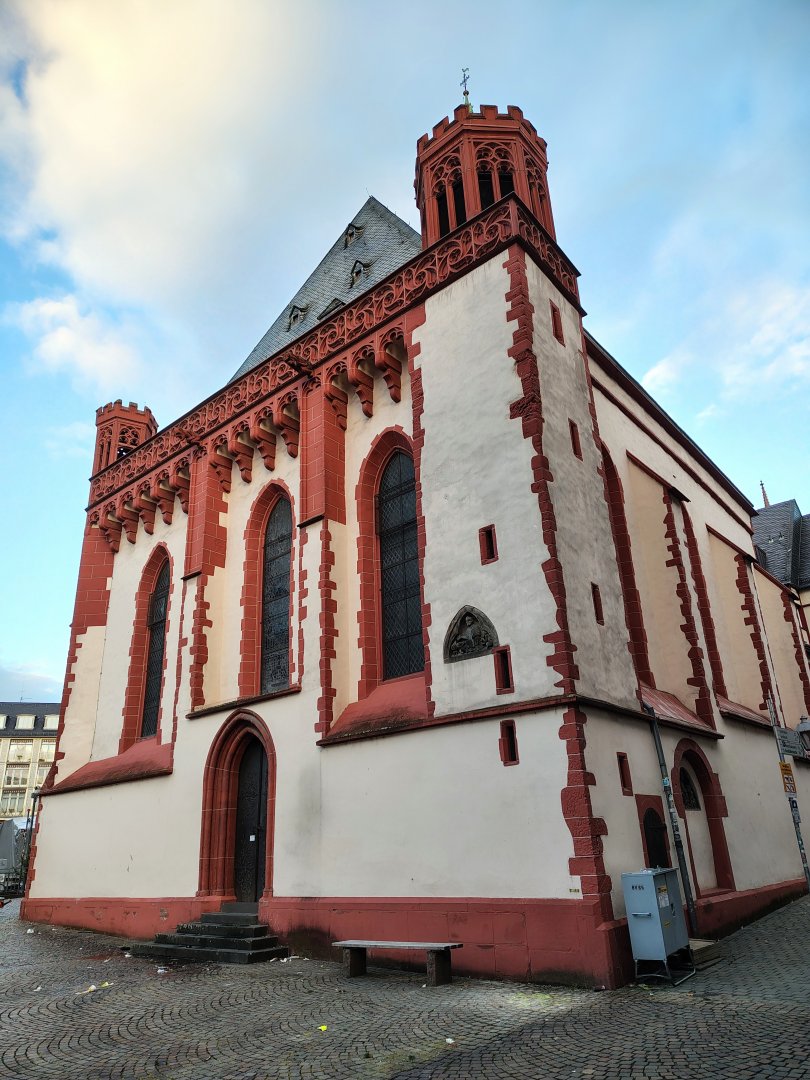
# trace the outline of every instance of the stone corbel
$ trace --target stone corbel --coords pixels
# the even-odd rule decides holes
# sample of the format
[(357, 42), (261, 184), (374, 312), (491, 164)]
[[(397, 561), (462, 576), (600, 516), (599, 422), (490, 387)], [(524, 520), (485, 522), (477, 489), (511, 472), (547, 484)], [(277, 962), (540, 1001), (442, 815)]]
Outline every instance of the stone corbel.
[(228, 454), (227, 443), (223, 436), (219, 441), (210, 445), (208, 455), (208, 460), (217, 478), (219, 484), (223, 492), (227, 493), (231, 492), (231, 486), (233, 459)]
[(136, 493), (134, 504), (136, 510), (139, 515), (147, 534), (152, 535), (154, 531), (154, 526), (156, 510), (156, 503), (151, 496), (151, 490), (148, 484), (143, 484)]
[(116, 504), (115, 513), (116, 517), (121, 523), (125, 534), (129, 543), (134, 544), (136, 540), (139, 517), (138, 511), (131, 501), (131, 492), (118, 497)]
[(122, 523), (115, 516), (115, 509), (113, 504), (109, 504), (98, 514), (98, 526), (105, 540), (113, 553), (117, 553), (120, 548), (120, 544), (122, 528)]
[(345, 431), (347, 427), (348, 394), (336, 384), (335, 379), (341, 374), (346, 375), (346, 366), (344, 362), (336, 365), (328, 372), (325, 383), (324, 392), (326, 398), (329, 402), (336, 416), (338, 426)]
[(164, 523), (168, 525), (172, 522), (175, 494), (169, 485), (169, 473), (164, 470), (153, 482), (150, 489), (150, 497), (157, 505), (160, 510)]
[(359, 366), (361, 362), (367, 362), (373, 369), (374, 363), (374, 350), (370, 347), (364, 347), (354, 354), (348, 369), (348, 380), (354, 388), (360, 400), (363, 413), (370, 418), (373, 414), (373, 376)]
[(247, 425), (243, 425), (231, 431), (228, 438), (227, 449), (237, 464), (242, 480), (246, 483), (250, 483), (252, 476), (252, 470), (254, 447), (244, 440), (244, 436), (250, 437)]
[(297, 412), (297, 397), (294, 393), (272, 403), (272, 416), (273, 422), (280, 432), (284, 441), (289, 456), (294, 458), (298, 456), (300, 422), (298, 416), (286, 411), (291, 406), (295, 406)]
[(401, 399), (402, 357), (405, 353), (403, 339), (400, 331), (391, 331), (383, 337), (375, 350), (374, 361), (376, 368), (381, 371), (392, 400), (397, 404)]
[(249, 428), (250, 436), (258, 448), (267, 471), (273, 471), (275, 467), (275, 460), (277, 439), (275, 433), (264, 426), (263, 421), (268, 418), (270, 413), (270, 409), (262, 409), (252, 418)]
[(176, 492), (182, 508), (185, 513), (188, 514), (189, 506), (189, 500), (190, 480), (187, 474), (188, 470), (188, 460), (184, 458), (177, 461), (173, 462), (169, 471), (168, 486)]

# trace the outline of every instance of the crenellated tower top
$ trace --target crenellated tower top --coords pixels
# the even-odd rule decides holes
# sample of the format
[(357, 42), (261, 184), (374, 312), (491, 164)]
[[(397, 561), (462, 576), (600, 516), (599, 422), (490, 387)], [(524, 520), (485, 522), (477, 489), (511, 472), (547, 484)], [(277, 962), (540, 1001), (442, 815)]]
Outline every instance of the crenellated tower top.
[(467, 104), (455, 108), (452, 121), (446, 117), (434, 127), (431, 137), (425, 134), (418, 140), (415, 183), (416, 199), (421, 217), (423, 247), (428, 247), (500, 199), (513, 192), (525, 203), (552, 237), (556, 239), (548, 192), (546, 143), (518, 107), (509, 106), (504, 114), (494, 106), (482, 105), (479, 111), (471, 111)]
[(147, 406), (140, 410), (134, 401), (125, 406), (120, 399), (96, 409), (96, 444), (93, 471), (94, 475), (111, 463), (124, 456), (149, 439), (157, 432), (158, 425), (151, 411)]

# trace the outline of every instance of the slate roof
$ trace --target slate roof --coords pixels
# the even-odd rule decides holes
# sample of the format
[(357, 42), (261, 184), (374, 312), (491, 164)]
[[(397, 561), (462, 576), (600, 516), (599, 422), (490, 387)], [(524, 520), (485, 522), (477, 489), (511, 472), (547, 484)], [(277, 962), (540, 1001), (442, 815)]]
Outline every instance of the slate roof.
[(9, 701), (0, 701), (0, 716), (9, 716), (54, 715), (60, 712), (60, 702), (31, 702)]
[[(327, 254), (232, 377), (233, 381), (311, 330), (321, 320), (375, 286), (422, 250), (421, 235), (376, 199), (369, 197)], [(354, 229), (354, 238), (347, 244), (347, 236), (350, 229)]]
[(810, 514), (803, 516), (795, 500), (791, 499), (759, 509), (753, 519), (754, 541), (760, 561), (768, 571), (785, 584), (802, 589), (810, 587)]

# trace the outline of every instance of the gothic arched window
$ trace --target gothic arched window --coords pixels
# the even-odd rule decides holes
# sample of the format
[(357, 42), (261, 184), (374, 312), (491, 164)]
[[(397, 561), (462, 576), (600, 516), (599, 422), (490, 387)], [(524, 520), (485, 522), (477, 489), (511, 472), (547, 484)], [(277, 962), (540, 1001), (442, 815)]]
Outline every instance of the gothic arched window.
[(692, 778), (690, 774), (683, 766), (680, 770), (679, 777), (683, 802), (685, 810), (701, 810), (700, 800)]
[(281, 497), (276, 503), (267, 521), (264, 539), (262, 589), (261, 638), (261, 668), (260, 693), (268, 693), (287, 686), (289, 681), (290, 603), (291, 544), (292, 520), (290, 501)]
[(156, 735), (157, 731), (163, 673), (167, 611), (170, 580), (169, 563), (167, 559), (163, 565), (158, 575), (154, 589), (150, 598), (147, 617), (148, 643), (146, 675), (140, 738), (148, 738)]
[(377, 527), (381, 580), (381, 613), (383, 668), (383, 679), (392, 679), (424, 670), (424, 659), (417, 540), (415, 478), (413, 460), (408, 454), (398, 450), (391, 457), (380, 478), (377, 500)]

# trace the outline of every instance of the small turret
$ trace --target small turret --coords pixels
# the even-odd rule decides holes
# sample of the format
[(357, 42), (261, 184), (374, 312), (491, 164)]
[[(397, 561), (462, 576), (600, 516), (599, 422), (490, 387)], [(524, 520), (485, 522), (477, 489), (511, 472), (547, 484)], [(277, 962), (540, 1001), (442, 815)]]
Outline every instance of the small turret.
[(433, 128), (432, 136), (424, 135), (418, 140), (415, 184), (417, 204), (421, 215), (423, 247), (429, 246), (512, 191), (525, 203), (548, 232), (556, 239), (548, 192), (546, 144), (516, 106), (508, 106), (506, 113), (500, 113), (495, 106), (482, 105), (477, 113), (466, 104), (456, 107), (452, 120), (446, 118)]
[(150, 409), (146, 407), (141, 410), (134, 401), (125, 406), (120, 399), (97, 409), (96, 416), (97, 435), (93, 471), (94, 475), (116, 460), (124, 456), (153, 436), (157, 431), (158, 425)]

